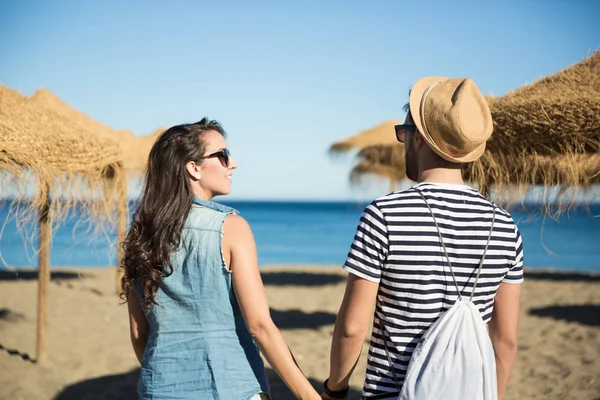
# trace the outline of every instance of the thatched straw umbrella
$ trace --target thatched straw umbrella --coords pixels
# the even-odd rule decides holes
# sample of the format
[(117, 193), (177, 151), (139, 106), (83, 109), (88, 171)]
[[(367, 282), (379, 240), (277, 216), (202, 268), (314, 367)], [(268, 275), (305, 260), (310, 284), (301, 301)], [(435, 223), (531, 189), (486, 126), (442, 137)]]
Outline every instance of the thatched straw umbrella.
[(489, 99), (495, 125), (493, 134), (487, 146), (493, 153), (503, 151), (524, 152), (542, 155), (551, 155), (569, 153), (595, 153), (600, 151), (600, 52), (596, 52), (582, 61), (566, 69), (515, 90), (500, 98)]
[[(593, 184), (600, 184), (600, 153), (569, 153), (554, 155), (535, 155), (524, 153), (516, 154), (486, 151), (478, 162), (463, 165), (463, 175), (465, 180), (477, 183), (483, 193), (488, 194), (491, 187), (495, 184), (496, 192), (500, 192), (499, 188), (510, 186), (521, 188), (536, 185), (540, 186), (587, 187)], [(362, 149), (359, 153), (360, 160), (350, 173), (351, 180), (355, 181), (363, 175), (372, 174), (387, 178), (399, 180), (406, 178), (405, 171), (404, 148), (396, 145), (391, 146), (373, 146)]]
[(596, 52), (585, 60), (557, 73), (511, 92), (501, 98), (488, 99), (494, 122), (494, 132), (487, 144), (487, 150), (481, 160), (465, 167), (466, 177), (477, 184), (484, 193), (489, 193), (493, 185), (497, 193), (512, 185), (541, 185), (546, 186), (559, 185), (563, 187), (587, 186), (598, 182), (597, 177), (600, 172), (597, 155), (600, 151), (600, 52)]
[[(600, 51), (578, 64), (512, 92), (501, 98), (488, 98), (494, 121), (494, 132), (487, 144), (487, 149), (481, 159), (464, 167), (464, 178), (475, 183), (483, 193), (488, 194), (493, 189), (496, 194), (510, 195), (512, 187), (530, 188), (534, 185), (569, 187), (588, 186), (600, 182), (600, 161), (598, 155), (600, 151)], [(392, 152), (385, 149), (394, 145), (389, 144), (363, 149), (363, 158), (356, 167), (377, 161), (380, 170), (388, 171), (381, 175), (388, 177), (390, 169), (396, 169), (400, 175), (405, 170), (404, 161), (390, 156)], [(385, 136), (382, 141), (395, 137), (391, 128), (381, 134)]]
[(40, 89), (31, 96), (32, 101), (75, 122), (91, 131), (95, 134), (106, 139), (115, 141), (120, 147), (123, 154), (123, 163), (126, 170), (133, 173), (138, 173), (142, 171), (146, 162), (151, 148), (156, 140), (166, 129), (161, 127), (145, 136), (137, 136), (127, 130), (121, 130), (115, 131), (109, 127), (97, 121), (66, 103), (50, 91), (44, 89)]
[(405, 168), (396, 168), (397, 165), (404, 165), (404, 146), (400, 143), (389, 145), (370, 146), (362, 149), (358, 152), (358, 162), (352, 170), (350, 174), (350, 178), (351, 182), (357, 182), (366, 176), (373, 175), (384, 177), (390, 180), (390, 191), (395, 191), (396, 182), (400, 181), (406, 178)]
[[(65, 216), (69, 209), (77, 205), (83, 206), (83, 213), (98, 222), (111, 215), (115, 208), (113, 197), (121, 179), (120, 154), (118, 147), (113, 142), (96, 137), (77, 124), (59, 115), (35, 106), (30, 100), (16, 92), (0, 85), (0, 170), (16, 179), (32, 174), (36, 181), (34, 196), (26, 207), (21, 206), (17, 198), (10, 205), (18, 208), (18, 215), (23, 218), (39, 217), (39, 273), (37, 347), (37, 361), (45, 360), (46, 297), (49, 277), (51, 226)], [(83, 194), (95, 200), (83, 201), (78, 198)], [(24, 197), (27, 191), (21, 187), (19, 193)], [(56, 193), (55, 198), (51, 200), (50, 192)]]
[[(132, 158), (129, 154), (137, 154), (139, 146), (131, 143), (135, 140), (133, 135), (124, 130), (119, 134), (107, 126), (93, 119), (82, 112), (74, 108), (66, 103), (49, 90), (44, 89), (40, 89), (30, 97), (30, 101), (34, 104), (62, 116), (90, 132), (98, 138), (112, 143), (119, 148), (122, 161), (121, 168), (125, 169), (130, 166)], [(128, 211), (127, 192), (127, 182), (126, 175), (123, 170), (121, 174), (120, 186), (118, 187), (117, 200), (119, 213), (117, 231), (117, 258), (116, 291), (120, 292), (121, 269), (119, 268), (123, 255), (121, 243), (125, 236)]]
[(397, 141), (394, 132), (394, 126), (401, 123), (395, 120), (390, 120), (354, 135), (346, 139), (333, 143), (329, 149), (330, 154), (335, 155), (357, 149), (359, 150), (358, 157), (358, 162), (351, 172), (350, 176), (351, 182), (356, 182), (366, 175), (375, 175), (384, 177), (390, 180), (390, 190), (394, 192), (397, 181), (405, 178), (404, 169), (399, 170), (393, 166), (397, 163), (404, 163), (404, 148), (402, 144)]
[(138, 175), (144, 170), (151, 149), (157, 138), (167, 129), (161, 127), (147, 135), (143, 136), (137, 136), (128, 131), (124, 130), (118, 131), (119, 142), (121, 145), (126, 156), (125, 161), (125, 166), (127, 170)]
[(372, 146), (397, 144), (398, 143), (394, 135), (394, 126), (401, 123), (396, 120), (390, 120), (366, 130), (340, 141), (338, 141), (332, 144), (329, 150), (332, 153), (338, 153), (347, 151), (353, 149), (360, 149)]

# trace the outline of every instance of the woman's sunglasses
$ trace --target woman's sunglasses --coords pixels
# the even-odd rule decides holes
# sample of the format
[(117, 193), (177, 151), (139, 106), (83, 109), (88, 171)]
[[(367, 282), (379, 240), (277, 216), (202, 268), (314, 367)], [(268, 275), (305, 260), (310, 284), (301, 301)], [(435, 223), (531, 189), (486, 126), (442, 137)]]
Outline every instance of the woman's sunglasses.
[(404, 143), (405, 139), (407, 133), (412, 133), (416, 132), (416, 125), (412, 124), (403, 124), (399, 125), (394, 125), (396, 137), (399, 142)]
[(201, 157), (201, 159), (214, 158), (218, 158), (222, 166), (226, 168), (229, 167), (230, 159), (230, 154), (229, 149), (225, 148), (218, 151), (203, 157)]

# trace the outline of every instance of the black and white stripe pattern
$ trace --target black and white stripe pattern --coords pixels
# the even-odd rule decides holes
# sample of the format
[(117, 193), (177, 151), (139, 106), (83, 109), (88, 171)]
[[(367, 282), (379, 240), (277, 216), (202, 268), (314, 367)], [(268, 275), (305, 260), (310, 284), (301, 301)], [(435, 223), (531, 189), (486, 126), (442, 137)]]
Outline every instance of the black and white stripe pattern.
[(375, 399), (397, 399), (398, 393), (384, 349), (380, 317), (391, 337), (392, 344), (388, 342), (394, 370), (401, 384), (413, 350), (423, 334), (434, 321), (457, 300), (457, 294), (432, 216), (416, 188), (425, 196), (437, 220), (461, 293), (467, 297), (471, 294), (477, 269), (489, 234), (494, 206), (497, 210), (494, 228), (473, 300), (487, 324), (490, 320), (496, 291), (502, 282), (519, 284), (523, 281), (523, 254), (521, 236), (510, 214), (494, 205), (469, 186), (422, 183), (410, 189), (390, 194), (371, 203), (362, 214), (344, 269), (351, 273), (379, 284), (379, 288), (364, 389), (362, 398)]

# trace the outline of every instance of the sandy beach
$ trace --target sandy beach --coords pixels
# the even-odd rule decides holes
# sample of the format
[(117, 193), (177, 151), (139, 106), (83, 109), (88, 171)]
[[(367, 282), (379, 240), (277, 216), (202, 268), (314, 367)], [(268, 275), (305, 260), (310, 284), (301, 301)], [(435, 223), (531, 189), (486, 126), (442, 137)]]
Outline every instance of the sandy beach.
[[(37, 284), (36, 271), (21, 271), (17, 280), (12, 272), (0, 271), (0, 400), (65, 400), (136, 399), (135, 386), (139, 369), (129, 341), (126, 306), (120, 305), (114, 291), (114, 269), (54, 269), (49, 289), (48, 318), (48, 361), (43, 364), (34, 363), (36, 322)], [(519, 355), (506, 398), (510, 400), (533, 399), (600, 399), (600, 275), (527, 270), (522, 302)], [(344, 290), (345, 274), (340, 268), (307, 267), (262, 267), (262, 273), (274, 321), (281, 329), (304, 372), (318, 390), (328, 371), (328, 356), (334, 321)], [(351, 399), (359, 399), (368, 347), (365, 342), (363, 354), (352, 380)], [(273, 371), (269, 369), (273, 398), (286, 400), (293, 398)]]

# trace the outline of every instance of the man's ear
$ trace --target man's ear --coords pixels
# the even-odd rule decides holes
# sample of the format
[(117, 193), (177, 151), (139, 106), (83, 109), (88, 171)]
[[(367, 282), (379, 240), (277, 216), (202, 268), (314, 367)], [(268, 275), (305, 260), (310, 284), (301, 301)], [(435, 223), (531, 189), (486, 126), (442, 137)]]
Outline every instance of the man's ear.
[(186, 164), (186, 169), (190, 177), (197, 180), (201, 179), (201, 176), (200, 165), (194, 162), (195, 161), (191, 161)]
[(415, 135), (415, 143), (417, 148), (419, 149), (423, 146), (427, 146), (427, 144), (420, 133), (416, 132)]

